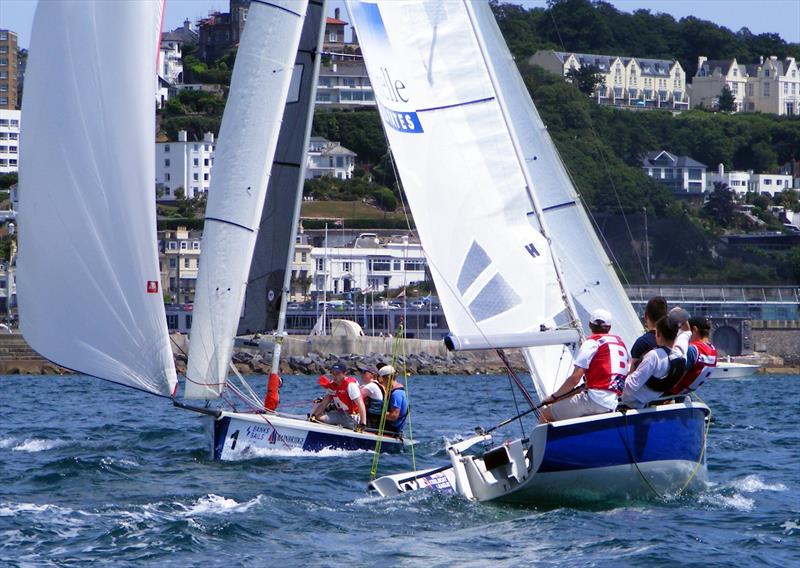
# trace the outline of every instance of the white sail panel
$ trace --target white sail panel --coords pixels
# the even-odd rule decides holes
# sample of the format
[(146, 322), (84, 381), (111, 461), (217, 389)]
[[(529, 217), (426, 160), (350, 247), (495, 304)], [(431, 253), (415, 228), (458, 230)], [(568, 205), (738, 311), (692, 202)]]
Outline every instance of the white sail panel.
[(25, 85), (21, 136), (19, 250), (17, 269), (19, 310), (23, 335), (35, 350), (56, 363), (79, 372), (165, 396), (172, 394), (176, 381), (161, 292), (156, 233), (154, 185), (155, 165), (154, 82), (162, 4), (160, 0), (117, 2), (84, 0), (40, 3), (35, 14)]
[(554, 317), (565, 310), (546, 239), (530, 224), (531, 206), (525, 191), (526, 183), (487, 70), (481, 64), (481, 55), (462, 2), (421, 3), (401, 1), (380, 3), (351, 1), (347, 4), (359, 38), (389, 141), (421, 238), (451, 331), (456, 335), (483, 336), (489, 341), (508, 332), (523, 333), (554, 327)]
[(225, 384), (265, 197), (270, 170), (273, 160), (307, 6), (307, 0), (272, 0), (268, 2), (252, 2), (239, 48), (215, 156), (214, 174), (210, 186), (194, 306), (187, 371), (186, 397), (196, 399), (217, 398)]
[[(560, 263), (566, 286), (571, 294), (581, 323), (588, 335), (588, 316), (596, 308), (608, 309), (614, 316), (613, 333), (618, 334), (629, 347), (642, 331), (642, 324), (636, 315), (592, 226), (577, 192), (518, 71), (488, 4), (476, 1), (472, 5), (475, 27), (489, 47), (488, 52), (502, 89), (511, 121), (523, 150), (535, 193), (546, 223), (554, 252)], [(537, 347), (525, 351), (526, 358), (531, 366), (539, 393), (547, 396), (558, 388), (572, 368), (570, 355), (557, 348)]]

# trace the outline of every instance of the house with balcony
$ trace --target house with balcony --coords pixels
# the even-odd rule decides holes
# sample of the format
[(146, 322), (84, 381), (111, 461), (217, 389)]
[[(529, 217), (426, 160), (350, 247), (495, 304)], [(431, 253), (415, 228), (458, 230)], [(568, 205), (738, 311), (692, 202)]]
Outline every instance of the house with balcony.
[(185, 227), (179, 227), (174, 230), (158, 231), (159, 262), (162, 290), (165, 296), (170, 296), (171, 303), (182, 304), (193, 303), (200, 259), (202, 231), (198, 230), (190, 230)]
[(336, 108), (350, 108), (362, 106), (376, 106), (373, 88), (368, 76), (365, 64), (361, 58), (350, 58), (352, 59), (331, 61), (320, 67), (316, 97), (316, 104), (318, 108), (328, 106)]
[(620, 56), (563, 52), (551, 50), (540, 50), (530, 58), (529, 63), (539, 66), (555, 74), (566, 77), (570, 71), (589, 66), (596, 68), (602, 79), (593, 96), (601, 104), (639, 108), (656, 108), (685, 109), (689, 108), (689, 98), (686, 86), (685, 73), (678, 60), (665, 60)]
[(18, 171), (19, 163), (19, 141), (21, 118), (21, 111), (17, 110), (9, 110), (0, 108), (0, 174), (10, 173)]
[(781, 115), (800, 115), (800, 71), (794, 57), (780, 59), (776, 56), (761, 57), (757, 64), (741, 64), (736, 59), (724, 60), (709, 60), (701, 55), (698, 59), (698, 69), (691, 86), (693, 108), (701, 105), (708, 108), (715, 108), (726, 84), (734, 96), (736, 112), (760, 112)]
[(665, 150), (660, 151), (648, 152), (642, 160), (642, 167), (646, 175), (654, 179), (671, 190), (675, 195), (688, 194), (699, 195), (707, 188), (706, 172), (707, 166), (686, 156), (677, 156)]
[(305, 175), (306, 179), (314, 179), (324, 177), (334, 177), (340, 179), (352, 179), (357, 154), (346, 148), (338, 142), (332, 142), (322, 137), (310, 137), (309, 148), (307, 156), (307, 166)]

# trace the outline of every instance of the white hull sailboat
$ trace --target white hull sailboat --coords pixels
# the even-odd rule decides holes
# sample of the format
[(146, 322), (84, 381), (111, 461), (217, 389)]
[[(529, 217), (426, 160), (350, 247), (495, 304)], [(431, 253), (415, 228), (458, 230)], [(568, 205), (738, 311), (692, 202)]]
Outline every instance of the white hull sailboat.
[[(540, 400), (553, 393), (572, 370), (572, 360), (590, 312), (600, 307), (613, 311), (613, 333), (631, 345), (642, 328), (620, 284), (506, 46), (487, 3), (469, 0), (413, 1), (346, 0), (360, 42), (394, 160), (417, 225), (451, 333), (447, 346), (453, 349), (523, 349)], [(491, 429), (445, 447), (451, 461), (437, 468), (387, 476), (374, 480), (370, 486), (384, 496), (425, 488), (453, 491), (470, 499), (531, 503), (574, 496), (597, 498), (654, 493), (660, 495), (701, 487), (706, 476), (705, 445), (709, 408), (684, 397), (652, 408), (605, 414), (534, 426), (524, 438), (493, 444)]]
[(714, 379), (735, 379), (748, 377), (753, 375), (759, 370), (761, 366), (757, 364), (751, 364), (728, 362), (718, 362), (716, 367), (713, 370), (709, 378)]
[[(173, 400), (177, 406), (198, 412), (209, 425), (211, 454), (217, 459), (238, 459), (268, 449), (291, 447), (311, 452), (326, 448), (373, 449), (380, 440), (382, 451), (401, 451), (402, 439), (305, 421), (305, 417), (266, 410), (249, 386), (226, 388), (236, 329), (275, 332), (279, 347), (286, 305), (278, 299), (288, 286), (299, 208), (324, 25), (324, 3), (313, 0), (252, 1), (240, 47), (222, 127), (208, 207), (183, 401), (178, 399), (179, 387), (165, 318), (156, 238), (154, 128), (156, 64), (163, 7), (162, 0), (128, 1), (66, 0), (40, 3), (35, 16), (23, 109), (20, 179), (19, 310), (24, 337), (37, 352), (66, 368)], [(274, 356), (273, 373), (277, 373), (279, 349)], [(255, 248), (258, 261), (250, 265)]]

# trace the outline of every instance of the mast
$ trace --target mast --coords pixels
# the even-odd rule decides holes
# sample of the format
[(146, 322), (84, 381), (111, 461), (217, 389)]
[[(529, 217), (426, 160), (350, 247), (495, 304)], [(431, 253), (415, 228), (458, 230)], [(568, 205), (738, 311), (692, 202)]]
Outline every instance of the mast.
[[(470, 0), (463, 0), (466, 12), (470, 20), (471, 30), (478, 45), (483, 62), (487, 70), (507, 130), (511, 139), (517, 161), (519, 165), (526, 183), (525, 191), (538, 221), (542, 235), (551, 243), (546, 223), (537, 199), (532, 190), (534, 186), (530, 176), (516, 131), (510, 122), (507, 107), (502, 89), (498, 85), (493, 64), (487, 56), (487, 49), (481, 34), (476, 32), (475, 15)], [(558, 260), (553, 253), (552, 260), (558, 283), (561, 291), (562, 297), (573, 325), (578, 331), (582, 342), (585, 338), (571, 295), (566, 288), (563, 274)]]
[[(296, 236), (298, 230), (302, 200), (305, 175), (300, 175), (297, 184), (294, 214), (292, 221), (287, 259), (282, 290), (282, 299), (280, 303), (271, 368), (271, 373), (278, 373), (283, 340), (285, 333), (286, 312), (291, 285), (292, 269), (295, 254)], [(306, 117), (306, 126), (303, 141), (305, 151), (301, 167), (305, 172), (307, 150), (309, 143), (312, 127), (321, 55), (321, 49), (324, 31), (326, 8), (326, 0), (321, 0), (321, 5), (319, 26), (318, 43), (313, 60), (312, 80), (310, 90), (310, 102), (307, 109)], [(310, 7), (307, 13), (311, 13)]]

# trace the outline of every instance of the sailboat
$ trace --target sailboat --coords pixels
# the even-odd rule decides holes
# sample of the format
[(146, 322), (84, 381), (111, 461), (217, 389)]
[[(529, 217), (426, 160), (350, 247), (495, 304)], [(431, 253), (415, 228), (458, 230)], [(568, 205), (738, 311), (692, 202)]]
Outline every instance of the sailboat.
[[(37, 352), (66, 368), (173, 400), (174, 405), (199, 413), (209, 424), (211, 454), (215, 460), (253, 456), (258, 448), (296, 448), (312, 452), (323, 448), (372, 449), (380, 439), (382, 451), (401, 451), (403, 439), (305, 421), (306, 417), (266, 411), (245, 381), (243, 388), (226, 387), (236, 329), (268, 328), (265, 301), (274, 305), (275, 283), (288, 289), (291, 262), (318, 69), (324, 10), (324, 2), (279, 0), (252, 3), (240, 46), (216, 154), (215, 173), (209, 197), (183, 399), (208, 401), (205, 406), (192, 406), (178, 398), (178, 382), (164, 311), (156, 238), (153, 93), (163, 5), (161, 0), (129, 2), (83, 1), (40, 2), (35, 17), (23, 112), (18, 280), (21, 325), (24, 336)], [(248, 277), (253, 250), (281, 250), (266, 262), (283, 270), (276, 278)], [(281, 302), (276, 336), (280, 345), (285, 306)], [(227, 391), (229, 407), (209, 403)], [(252, 269), (257, 273), (264, 268), (257, 262)], [(264, 209), (265, 193), (273, 196)], [(276, 374), (279, 351), (272, 366)]]
[[(447, 344), (451, 349), (522, 349), (540, 400), (553, 393), (571, 371), (574, 352), (586, 333), (588, 314), (599, 307), (614, 311), (614, 332), (630, 345), (642, 329), (513, 61), (487, 2), (469, 0), (415, 1), (346, 0), (360, 43), (386, 134), (451, 331)], [(579, 495), (589, 498), (671, 492), (701, 487), (706, 477), (705, 442), (709, 407), (685, 397), (676, 402), (637, 410), (584, 417), (536, 426), (523, 438), (495, 444), (486, 431), (446, 446), (450, 462), (436, 468), (390, 475), (373, 480), (370, 487), (385, 496), (425, 488), (451, 491), (478, 501), (497, 500), (522, 503)]]

